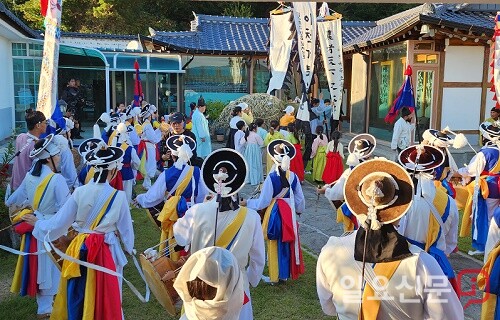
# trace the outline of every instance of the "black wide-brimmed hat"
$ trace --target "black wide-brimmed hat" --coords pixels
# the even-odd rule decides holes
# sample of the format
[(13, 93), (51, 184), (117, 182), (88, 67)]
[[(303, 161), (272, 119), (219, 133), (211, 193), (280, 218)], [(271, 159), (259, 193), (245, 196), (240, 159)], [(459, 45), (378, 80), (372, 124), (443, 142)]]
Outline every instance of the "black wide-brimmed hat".
[(349, 143), (348, 148), (349, 153), (355, 153), (359, 154), (362, 158), (366, 159), (372, 154), (376, 146), (376, 138), (369, 134), (360, 134), (351, 139)]
[[(248, 170), (247, 162), (241, 154), (233, 149), (227, 148), (222, 148), (212, 152), (204, 161), (201, 169), (202, 173), (202, 177), (205, 184), (210, 191), (217, 194), (221, 193), (223, 197), (228, 197), (233, 195), (243, 188)], [(218, 187), (217, 179), (217, 175), (221, 176), (226, 175), (221, 184), (222, 189)]]
[(480, 124), (480, 132), (482, 133), (483, 137), (489, 140), (500, 137), (500, 126), (499, 128), (496, 124), (489, 122), (484, 122)]
[(267, 151), (273, 160), (279, 163), (281, 163), (282, 159), (286, 154), (290, 159), (290, 160), (294, 158), (296, 154), (296, 150), (293, 144), (286, 140), (281, 139), (277, 139), (270, 142), (267, 147)]
[(30, 152), (29, 157), (33, 158), (42, 159), (46, 159), (52, 156), (54, 156), (60, 153), (60, 150), (53, 139), (54, 138), (54, 134), (49, 134), (44, 138), (36, 141), (35, 144), (34, 149)]
[(141, 108), (133, 105), (128, 105), (130, 106), (127, 106), (125, 114), (125, 119), (127, 120), (132, 118), (136, 116), (139, 116), (141, 112)]
[(172, 151), (178, 151), (178, 150), (183, 144), (187, 144), (191, 150), (192, 152), (196, 147), (196, 141), (190, 137), (185, 135), (171, 135), (166, 141), (166, 146)]
[(150, 104), (146, 104), (141, 110), (140, 115), (141, 118), (149, 117), (149, 116), (153, 115), (153, 113), (157, 111), (157, 109), (155, 105)]
[(428, 171), (436, 168), (442, 165), (445, 159), (444, 153), (436, 147), (428, 145), (413, 145), (401, 151), (398, 157), (398, 160), (401, 165), (407, 169), (419, 172), (424, 171)]
[(91, 138), (83, 141), (78, 147), (78, 151), (80, 155), (80, 156), (84, 156), (95, 149), (102, 140), (103, 139), (97, 138)]
[(106, 146), (102, 141), (94, 150), (88, 153), (85, 157), (86, 160), (89, 165), (97, 167), (105, 167), (111, 164), (122, 160), (124, 152), (120, 147)]
[(424, 140), (431, 140), (432, 138), (441, 140), (442, 141), (447, 142), (453, 140), (453, 137), (449, 135), (444, 131), (440, 131), (433, 129), (428, 129), (426, 130), (425, 130), (422, 136)]
[(413, 183), (411, 177), (403, 167), (396, 163), (383, 158), (366, 161), (356, 166), (351, 172), (344, 185), (344, 195), (347, 206), (358, 219), (362, 220), (363, 216), (368, 216), (369, 209), (376, 210), (377, 221), (383, 224), (389, 224), (399, 219), (407, 212), (411, 205), (413, 196)]

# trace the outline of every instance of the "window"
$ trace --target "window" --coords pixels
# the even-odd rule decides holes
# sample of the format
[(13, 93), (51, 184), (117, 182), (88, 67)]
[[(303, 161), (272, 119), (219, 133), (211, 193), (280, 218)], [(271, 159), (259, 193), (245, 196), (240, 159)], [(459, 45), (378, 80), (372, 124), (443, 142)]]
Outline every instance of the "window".
[(13, 43), (12, 46), (12, 55), (15, 56), (27, 56), (27, 51), (26, 44), (24, 43)]

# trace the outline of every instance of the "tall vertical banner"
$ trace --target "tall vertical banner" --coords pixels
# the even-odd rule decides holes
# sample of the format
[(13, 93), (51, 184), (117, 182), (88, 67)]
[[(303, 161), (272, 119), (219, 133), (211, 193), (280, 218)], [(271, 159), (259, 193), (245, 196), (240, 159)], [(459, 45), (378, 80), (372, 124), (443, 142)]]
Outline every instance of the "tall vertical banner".
[(493, 76), (492, 79), (492, 85), (491, 89), (494, 93), (495, 108), (500, 108), (500, 12), (497, 13), (495, 20), (495, 28), (491, 46), (492, 58), (492, 62), (491, 64)]
[(303, 82), (304, 84), (304, 91), (302, 97), (302, 102), (297, 113), (297, 119), (304, 121), (309, 121), (309, 112), (307, 106), (306, 94), (310, 87), (314, 72), (314, 68), (316, 41), (316, 2), (293, 2), (293, 6), (294, 20), (296, 28), (298, 40), (298, 51)]
[(62, 0), (47, 0), (42, 6), (42, 10), (46, 7), (45, 19), (44, 23), (45, 27), (45, 31), (43, 55), (40, 76), (38, 96), (37, 106), (37, 110), (43, 112), (46, 118), (51, 118), (53, 112), (56, 106), (58, 90), (57, 82), (58, 72), (59, 47), (61, 31), (60, 31), (62, 7)]
[(332, 116), (334, 120), (339, 120), (340, 115), (340, 111), (342, 107), (342, 101), (344, 81), (344, 77), (342, 51), (342, 38), (341, 19), (336, 19), (334, 20), (328, 20), (318, 21), (318, 36), (326, 75), (331, 99), (332, 108)]
[(281, 89), (288, 69), (293, 40), (291, 38), (292, 30), (291, 32), (292, 24), (291, 18), (292, 12), (281, 13), (283, 14), (271, 14), (270, 48), (269, 55), (269, 59), (271, 70), (271, 78), (269, 82), (269, 86), (267, 92), (269, 95), (272, 90), (277, 90)]

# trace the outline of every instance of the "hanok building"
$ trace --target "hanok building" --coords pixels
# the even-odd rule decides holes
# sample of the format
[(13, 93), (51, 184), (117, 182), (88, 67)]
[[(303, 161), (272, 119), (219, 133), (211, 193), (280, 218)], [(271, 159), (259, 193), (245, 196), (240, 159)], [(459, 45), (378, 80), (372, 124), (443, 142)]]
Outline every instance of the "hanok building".
[(490, 46), (496, 12), (500, 10), (500, 5), (436, 4), (425, 4), (378, 21), (372, 29), (348, 42), (344, 42), (344, 58), (352, 60), (350, 100), (351, 110), (350, 132), (368, 132), (383, 140), (390, 140), (392, 125), (383, 122), (404, 80), (405, 65), (410, 64), (413, 69), (412, 82), (414, 86), (420, 135), (427, 127), (441, 129), (448, 126), (455, 131), (465, 133), (473, 145), (478, 143), (478, 126), (484, 119), (489, 117), (489, 110), (494, 106), (493, 95), (491, 91)]
[[(191, 30), (182, 32), (167, 32), (151, 30), (150, 37), (140, 36), (143, 47), (152, 52), (164, 52), (181, 54), (184, 68), (186, 72), (182, 83), (184, 94), (186, 113), (190, 102), (196, 102), (201, 94), (207, 102), (216, 100), (227, 102), (234, 100), (246, 94), (266, 92), (270, 76), (268, 65), (269, 18), (246, 18), (195, 14), (194, 19), (191, 23)], [(348, 21), (342, 23), (343, 41), (348, 42), (375, 26), (374, 22)], [(293, 94), (292, 98), (300, 94), (295, 87), (301, 87), (291, 80), (287, 85)], [(298, 67), (298, 55), (292, 58), (296, 71)], [(324, 81), (322, 88), (327, 88), (326, 79), (320, 75), (320, 79)]]

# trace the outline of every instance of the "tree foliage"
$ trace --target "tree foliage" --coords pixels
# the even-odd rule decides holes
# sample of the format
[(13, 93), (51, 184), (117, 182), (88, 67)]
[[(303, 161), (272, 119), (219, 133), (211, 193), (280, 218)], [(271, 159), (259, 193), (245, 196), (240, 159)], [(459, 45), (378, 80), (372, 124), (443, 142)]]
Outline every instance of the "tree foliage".
[[(227, 15), (245, 17), (268, 17), (270, 11), (277, 7), (276, 2), (253, 3), (249, 2), (244, 3), (236, 2), (209, 2), (184, 0), (63, 0), (62, 30), (66, 31), (123, 34), (148, 34), (148, 27), (158, 30), (170, 31), (189, 30), (190, 22), (193, 18), (193, 13), (212, 15)], [(411, 4), (370, 4), (362, 3), (354, 4), (330, 3), (330, 8), (342, 14), (345, 20), (355, 20), (374, 21), (416, 6)], [(7, 7), (34, 29), (43, 29), (43, 18), (40, 13), (40, 0), (3, 0)]]

